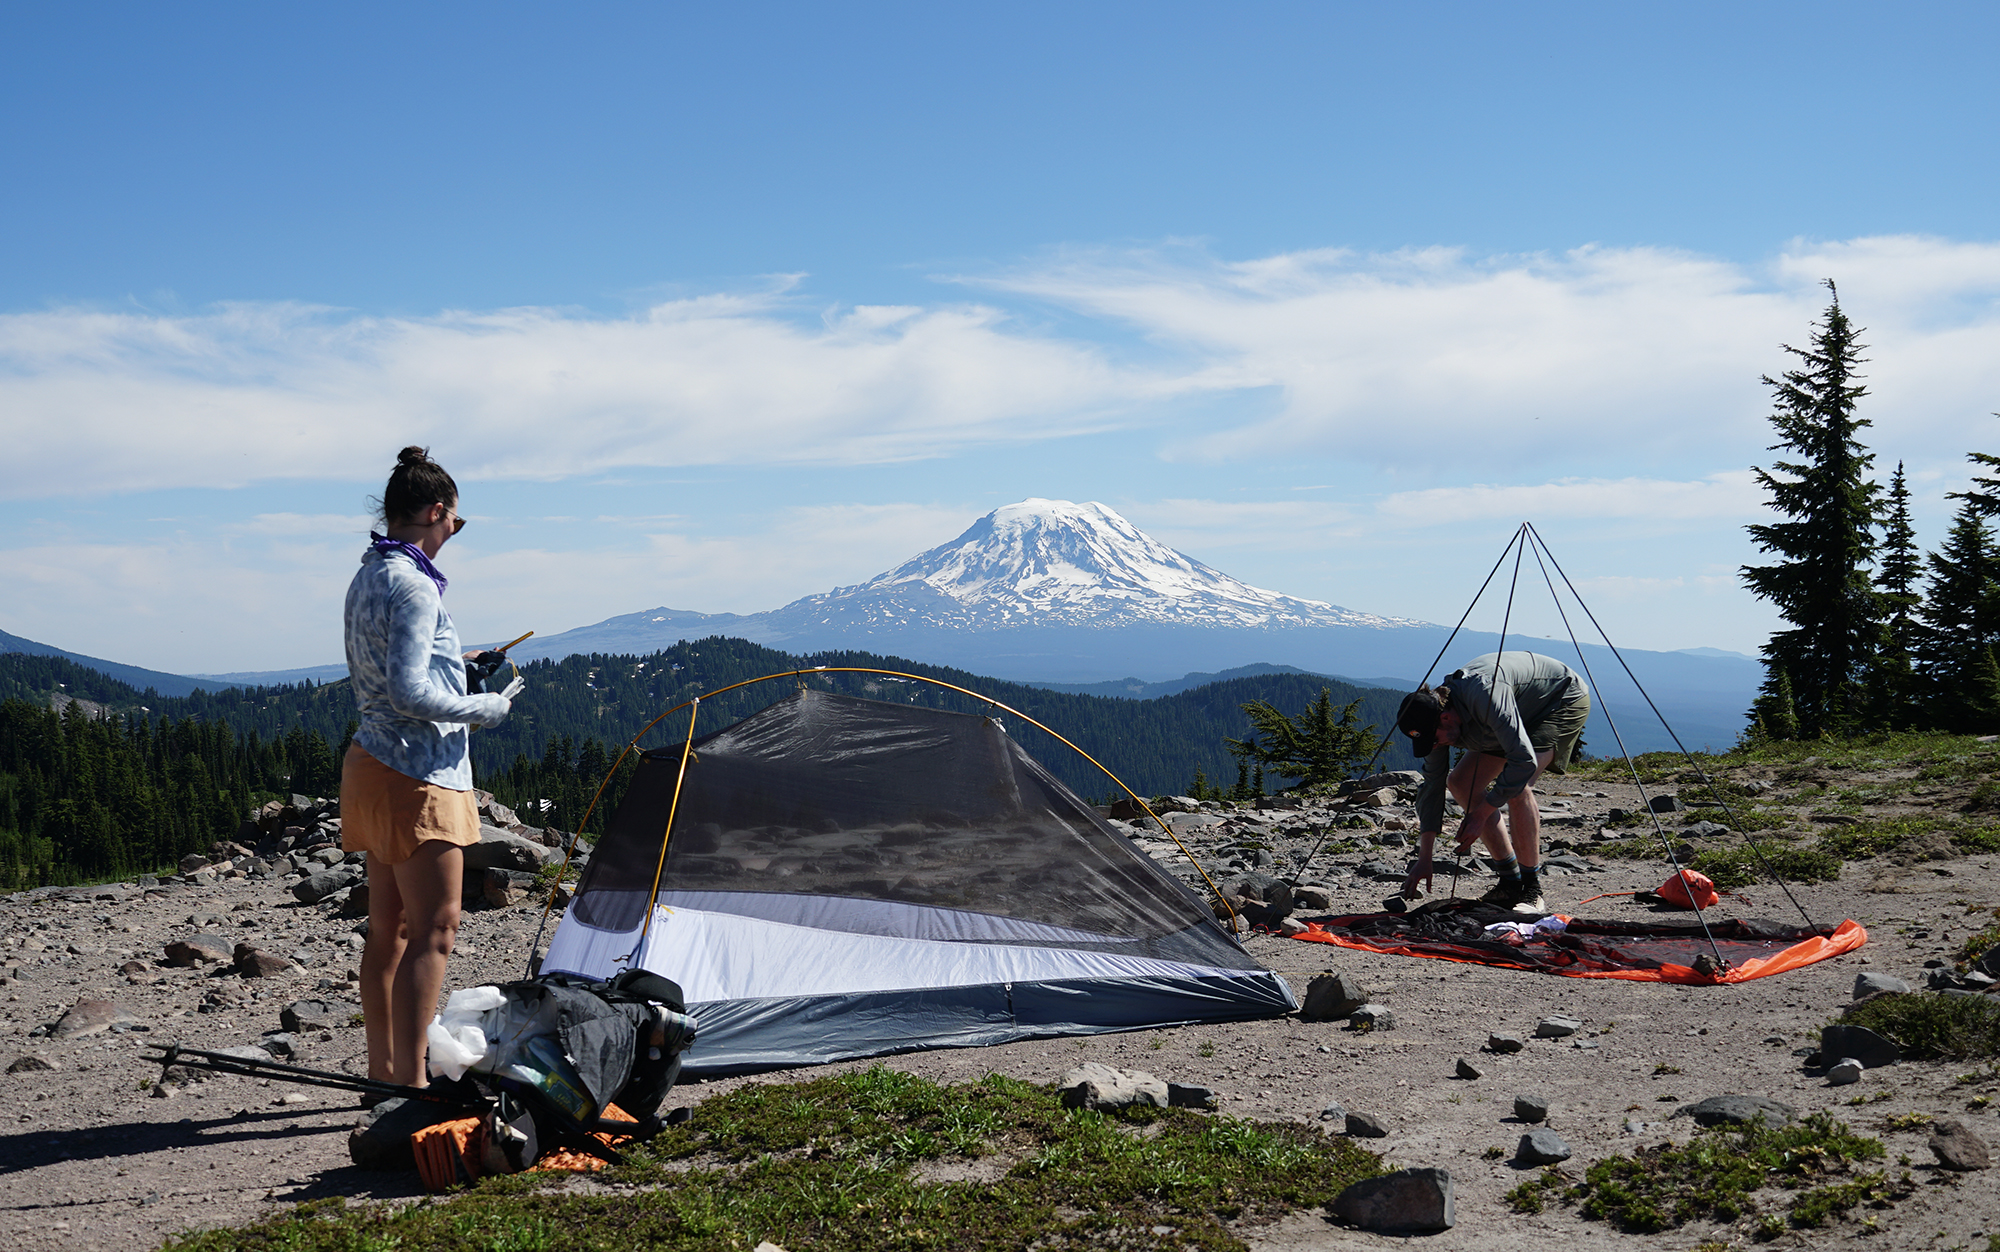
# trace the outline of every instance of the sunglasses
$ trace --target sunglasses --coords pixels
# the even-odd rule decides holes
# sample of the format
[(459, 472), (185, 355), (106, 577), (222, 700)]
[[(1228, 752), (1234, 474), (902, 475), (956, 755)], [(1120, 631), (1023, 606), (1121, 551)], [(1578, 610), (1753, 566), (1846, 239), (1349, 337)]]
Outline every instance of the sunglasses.
[(461, 532), (467, 524), (467, 519), (456, 514), (454, 509), (448, 506), (446, 516), (451, 522), (452, 527), (451, 532), (454, 536)]

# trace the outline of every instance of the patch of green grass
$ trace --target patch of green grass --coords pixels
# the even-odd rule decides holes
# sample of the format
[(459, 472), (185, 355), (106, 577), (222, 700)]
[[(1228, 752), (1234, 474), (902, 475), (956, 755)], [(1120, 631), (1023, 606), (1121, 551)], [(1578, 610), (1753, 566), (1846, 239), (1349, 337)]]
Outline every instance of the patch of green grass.
[[(1759, 1233), (1780, 1234), (1788, 1224), (1808, 1228), (1862, 1204), (1885, 1205), (1909, 1193), (1904, 1182), (1888, 1183), (1881, 1174), (1862, 1174), (1841, 1183), (1823, 1183), (1829, 1176), (1848, 1173), (1855, 1163), (1883, 1157), (1882, 1142), (1855, 1134), (1823, 1111), (1791, 1126), (1721, 1127), (1699, 1133), (1684, 1148), (1666, 1144), (1598, 1161), (1573, 1185), (1555, 1169), (1514, 1189), (1506, 1198), (1516, 1212), (1539, 1212), (1550, 1199), (1577, 1205), (1580, 1216), (1606, 1222), (1632, 1233), (1655, 1233), (1705, 1218), (1728, 1223), (1747, 1217), (1757, 1219)], [(1771, 1185), (1802, 1192), (1787, 1208), (1785, 1218), (1764, 1210), (1756, 1195)]]
[[(597, 1176), (612, 1187), (579, 1196), (547, 1191), (537, 1175), (486, 1180), (466, 1191), (399, 1209), (344, 1207), (339, 1200), (310, 1205), (241, 1229), (190, 1233), (168, 1243), (177, 1252), (353, 1252), (392, 1248), (466, 1252), (748, 1248), (765, 1239), (793, 1248), (875, 1250), (1148, 1247), (1244, 1248), (1225, 1223), (1327, 1205), (1348, 1184), (1383, 1172), (1379, 1156), (1300, 1124), (1250, 1122), (1175, 1109), (1139, 1109), (1120, 1116), (1062, 1109), (1052, 1090), (997, 1076), (948, 1087), (879, 1067), (792, 1084), (749, 1085), (702, 1102), (690, 1120), (629, 1151), (627, 1163)], [(925, 1182), (921, 1164), (993, 1154), (1012, 1162), (993, 1182)]]
[(1866, 1027), (1895, 1041), (1906, 1059), (1980, 1059), (2000, 1055), (2000, 1006), (1982, 997), (1910, 993), (1878, 996), (1858, 1006), (1843, 1019), (1846, 1023)]
[(1806, 884), (1839, 879), (1841, 858), (1814, 847), (1764, 847), (1762, 858), (1746, 846), (1701, 851), (1689, 861), (1689, 868), (1706, 875), (1723, 889), (1746, 886), (1763, 880), (1773, 873), (1788, 882)]

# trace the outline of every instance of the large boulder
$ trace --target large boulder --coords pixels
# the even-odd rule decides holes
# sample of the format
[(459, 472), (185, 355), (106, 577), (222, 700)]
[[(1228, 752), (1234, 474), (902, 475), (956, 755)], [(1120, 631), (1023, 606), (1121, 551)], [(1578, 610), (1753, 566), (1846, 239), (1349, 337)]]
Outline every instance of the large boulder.
[(1267, 873), (1253, 872), (1225, 880), (1219, 889), (1236, 913), (1252, 924), (1275, 927), (1292, 913), (1294, 905), (1291, 887), (1288, 883)]
[(1299, 1015), (1303, 1021), (1328, 1021), (1343, 1020), (1370, 1001), (1370, 994), (1354, 975), (1343, 973), (1329, 973), (1315, 976), (1308, 984)]
[(532, 873), (539, 870), (552, 855), (553, 850), (533, 841), (513, 835), (494, 827), (482, 825), (480, 842), (464, 848), (464, 865), (467, 870), (503, 869)]
[(343, 864), (308, 875), (290, 889), (295, 898), (306, 904), (315, 904), (339, 891), (349, 888), (362, 881), (366, 875), (357, 867), (349, 864)]
[(1356, 1183), (1343, 1190), (1329, 1208), (1340, 1221), (1383, 1234), (1428, 1233), (1450, 1229), (1455, 1223), (1454, 1189), (1449, 1170), (1434, 1167), (1405, 1169)]
[(1854, 1058), (1867, 1068), (1876, 1068), (1898, 1064), (1901, 1058), (1899, 1048), (1894, 1042), (1872, 1030), (1857, 1026), (1837, 1024), (1823, 1027), (1821, 1032), (1820, 1055), (1830, 1061), (1845, 1058)]
[(1057, 1092), (1064, 1107), (1104, 1111), (1139, 1105), (1166, 1108), (1172, 1104), (1169, 1084), (1144, 1071), (1114, 1068), (1095, 1062), (1086, 1062), (1064, 1073), (1057, 1083)]

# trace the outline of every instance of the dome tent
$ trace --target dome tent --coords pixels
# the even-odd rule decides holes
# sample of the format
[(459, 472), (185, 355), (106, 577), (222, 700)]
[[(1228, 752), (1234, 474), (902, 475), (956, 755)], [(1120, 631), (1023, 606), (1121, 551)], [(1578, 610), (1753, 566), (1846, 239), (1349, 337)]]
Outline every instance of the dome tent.
[(1297, 1007), (1285, 980), (1251, 960), (1194, 893), (1146, 856), (1015, 743), (997, 719), (804, 690), (693, 744), (683, 768), (684, 745), (645, 753), (553, 939), (542, 969), (602, 978), (635, 964), (679, 981), (700, 1031), (684, 1072), (718, 1075), (924, 1049), (1280, 1015)]

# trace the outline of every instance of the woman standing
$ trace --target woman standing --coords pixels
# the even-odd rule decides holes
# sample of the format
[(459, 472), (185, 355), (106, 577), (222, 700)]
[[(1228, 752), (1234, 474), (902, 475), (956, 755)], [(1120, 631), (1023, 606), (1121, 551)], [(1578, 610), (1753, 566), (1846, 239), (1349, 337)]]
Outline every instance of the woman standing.
[(367, 852), (370, 924), (360, 970), (370, 1079), (424, 1087), (425, 1031), (436, 1009), (460, 914), (464, 846), (479, 841), (479, 824), (469, 759), (469, 724), (493, 725), (503, 720), (522, 685), (518, 676), (503, 693), (467, 695), (463, 653), (455, 625), (440, 601), (448, 581), (432, 562), (444, 544), (464, 527), (454, 480), (422, 447), (403, 448), (379, 505), (386, 534), (375, 534), (345, 597), (345, 644), (360, 724), (343, 762), (341, 801), (343, 849)]

